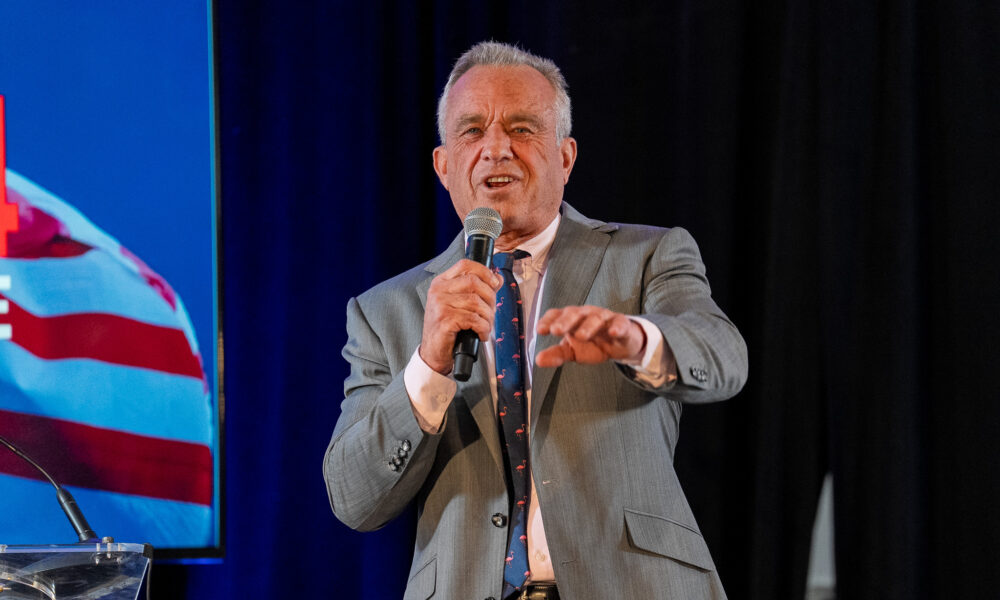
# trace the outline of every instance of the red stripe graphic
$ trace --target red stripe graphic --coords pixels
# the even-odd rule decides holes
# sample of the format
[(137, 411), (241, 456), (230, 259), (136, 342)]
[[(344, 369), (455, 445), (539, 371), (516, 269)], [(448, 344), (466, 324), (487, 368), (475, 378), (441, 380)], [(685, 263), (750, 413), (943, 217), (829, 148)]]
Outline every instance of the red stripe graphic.
[[(61, 484), (119, 493), (208, 505), (212, 503), (213, 465), (210, 448), (204, 445), (144, 436), (113, 430), (99, 428), (63, 420), (0, 410), (0, 435), (9, 439), (38, 462)], [(21, 477), (44, 480), (43, 476), (16, 455), (3, 449), (0, 453), (0, 472)]]
[(193, 353), (184, 332), (178, 329), (154, 325), (116, 315), (101, 313), (80, 313), (43, 317), (33, 315), (11, 301), (9, 311), (4, 319), (12, 325), (12, 341), (34, 355), (46, 359), (86, 358), (114, 364), (144, 368), (200, 379), (204, 378), (199, 355)]

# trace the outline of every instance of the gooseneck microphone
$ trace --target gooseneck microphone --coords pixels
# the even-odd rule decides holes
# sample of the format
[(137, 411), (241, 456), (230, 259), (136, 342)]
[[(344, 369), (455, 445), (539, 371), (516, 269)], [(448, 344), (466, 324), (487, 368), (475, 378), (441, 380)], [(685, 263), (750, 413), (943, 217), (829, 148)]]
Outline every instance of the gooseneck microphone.
[(80, 542), (91, 542), (98, 541), (97, 535), (91, 528), (70, 492), (63, 488), (39, 465), (29, 456), (3, 437), (0, 437), (0, 442), (44, 475), (47, 480), (55, 487), (60, 505), (76, 532)]
[[(483, 264), (488, 268), (492, 266), (494, 243), (502, 231), (502, 221), (498, 211), (485, 207), (477, 207), (468, 213), (464, 221), (465, 233), (467, 237), (465, 258)], [(462, 330), (457, 334), (453, 354), (454, 361), (453, 374), (456, 380), (463, 382), (467, 381), (471, 374), (473, 365), (477, 359), (480, 341), (476, 333), (471, 330)]]

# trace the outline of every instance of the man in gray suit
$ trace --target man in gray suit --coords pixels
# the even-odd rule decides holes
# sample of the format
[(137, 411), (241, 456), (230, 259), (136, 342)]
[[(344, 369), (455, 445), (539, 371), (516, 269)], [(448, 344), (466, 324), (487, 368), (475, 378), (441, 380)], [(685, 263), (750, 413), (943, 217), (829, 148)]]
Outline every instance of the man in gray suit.
[[(439, 257), (378, 285), (349, 302), (345, 356), (351, 366), (341, 413), (323, 463), (332, 510), (345, 524), (360, 530), (378, 529), (413, 503), (418, 511), (416, 542), (405, 598), (693, 599), (726, 597), (714, 564), (672, 467), (682, 404), (725, 400), (740, 391), (747, 374), (746, 347), (738, 331), (712, 299), (697, 245), (685, 230), (603, 223), (583, 216), (561, 200), (578, 151), (570, 132), (570, 102), (562, 75), (552, 62), (504, 44), (488, 42), (472, 47), (455, 65), (440, 101), (438, 115), (442, 145), (434, 150), (434, 167), (461, 218), (480, 205), (498, 210), (504, 225), (496, 244), (498, 251), (524, 250), (511, 270), (520, 293), (523, 344), (518, 351), (527, 357), (522, 392), (527, 397), (525, 426), (515, 433), (530, 457), (515, 466), (510, 444), (514, 436), (497, 421), (506, 414), (507, 400), (497, 401), (507, 371), (497, 368), (499, 334), (493, 329), (500, 289), (507, 281), (482, 265), (464, 259), (462, 234)], [(460, 330), (473, 330), (484, 343), (470, 379), (461, 384), (452, 377), (452, 347)], [(516, 498), (511, 490), (517, 469), (528, 477), (530, 492)], [(529, 568), (513, 568), (522, 557)]]

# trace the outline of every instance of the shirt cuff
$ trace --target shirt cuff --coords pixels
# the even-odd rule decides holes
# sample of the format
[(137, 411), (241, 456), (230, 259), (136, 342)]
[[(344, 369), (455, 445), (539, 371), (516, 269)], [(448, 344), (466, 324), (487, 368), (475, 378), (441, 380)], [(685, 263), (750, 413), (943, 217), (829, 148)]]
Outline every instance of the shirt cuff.
[(646, 345), (643, 354), (636, 358), (616, 361), (622, 364), (631, 367), (634, 372), (634, 378), (639, 382), (654, 389), (676, 380), (676, 361), (659, 328), (649, 320), (639, 317), (629, 316), (628, 318), (637, 324), (643, 329), (646, 339)]
[(413, 354), (404, 371), (404, 385), (410, 400), (413, 413), (419, 425), (424, 432), (430, 434), (436, 434), (442, 426), (447, 409), (455, 395), (457, 388), (457, 383), (451, 377), (443, 375), (432, 369), (425, 363), (419, 355), (419, 346)]

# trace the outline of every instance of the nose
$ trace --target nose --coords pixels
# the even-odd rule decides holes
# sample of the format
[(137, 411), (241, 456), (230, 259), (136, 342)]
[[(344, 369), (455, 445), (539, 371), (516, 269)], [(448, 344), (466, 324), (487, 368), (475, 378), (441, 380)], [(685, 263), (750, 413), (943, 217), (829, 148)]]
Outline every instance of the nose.
[(510, 137), (504, 129), (498, 124), (494, 124), (486, 129), (483, 139), (483, 148), (481, 157), (486, 160), (498, 161), (512, 158), (512, 152), (510, 142)]

